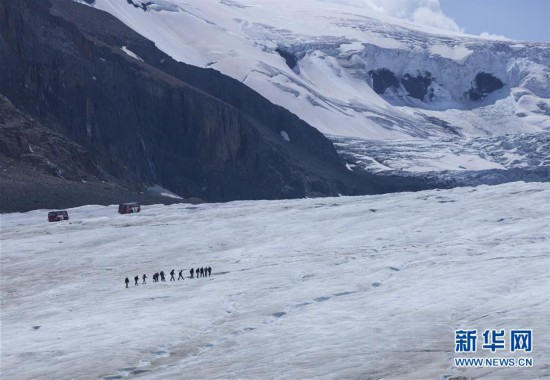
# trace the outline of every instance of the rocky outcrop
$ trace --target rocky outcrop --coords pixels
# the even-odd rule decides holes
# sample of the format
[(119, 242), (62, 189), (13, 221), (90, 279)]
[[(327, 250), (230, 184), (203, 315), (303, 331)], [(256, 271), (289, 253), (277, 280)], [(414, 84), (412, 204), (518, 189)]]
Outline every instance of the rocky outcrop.
[(281, 47), (277, 47), (275, 50), (285, 61), (288, 67), (298, 74), (299, 74), (298, 59), (295, 54), (292, 53), (288, 51)]
[(381, 68), (376, 70), (370, 70), (368, 73), (372, 81), (372, 87), (376, 93), (380, 94), (384, 94), (387, 89), (392, 87), (396, 90), (399, 86), (399, 81), (396, 77), (394, 73), (388, 69), (384, 68)]
[(114, 178), (100, 168), (89, 151), (82, 146), (53, 131), (23, 112), (17, 110), (9, 100), (0, 93), (0, 212), (21, 212), (36, 209), (68, 208), (88, 204), (112, 205), (129, 201), (138, 201), (144, 204), (187, 202), (192, 201), (164, 197), (151, 192), (128, 189), (127, 184)]
[(417, 73), (416, 77), (409, 74), (405, 74), (402, 80), (403, 85), (407, 91), (408, 95), (412, 97), (423, 101), (426, 100), (431, 100), (433, 97), (433, 92), (430, 94), (428, 94), (429, 90), (432, 80), (431, 73), (427, 72), (422, 73), (424, 74)]
[[(66, 0), (23, 1), (0, 1), (0, 92), (7, 96), (14, 104), (90, 154), (95, 168), (137, 187), (147, 184), (159, 184), (184, 197), (196, 197), (211, 201), (288, 198), (322, 195), (361, 194), (404, 189), (399, 181), (376, 178), (349, 172), (331, 144), (323, 135), (283, 108), (274, 105), (244, 85), (213, 70), (206, 70), (176, 62), (156, 48), (153, 43), (145, 39), (106, 13)], [(407, 189), (424, 187), (408, 183)]]
[(62, 135), (53, 131), (14, 108), (13, 104), (5, 97), (0, 94), (0, 127), (2, 132), (0, 136), (0, 157), (29, 164), (41, 172), (74, 181), (87, 181), (91, 176), (97, 179), (104, 178), (104, 175), (94, 162), (89, 152), (83, 147), (69, 140)]
[(479, 72), (476, 76), (473, 82), (472, 87), (468, 92), (468, 95), (471, 100), (475, 101), (483, 99), (489, 94), (497, 90), (501, 89), (504, 85), (500, 79), (489, 73), (483, 72)]
[[(406, 92), (407, 96), (426, 102), (431, 102), (434, 98), (434, 90), (432, 83), (434, 79), (429, 71), (417, 72), (415, 76), (406, 72), (400, 79), (390, 70), (386, 68), (381, 68), (374, 70), (370, 70), (368, 74), (371, 86), (377, 94), (383, 95), (389, 89), (396, 93), (402, 85)], [(492, 74), (484, 72), (480, 72), (476, 74), (471, 87), (465, 94), (468, 99), (474, 101), (482, 100), (490, 94), (502, 88), (504, 84), (501, 80)]]
[(410, 74), (406, 73), (402, 78), (398, 79), (392, 71), (386, 68), (382, 68), (375, 70), (370, 70), (368, 73), (371, 81), (371, 85), (375, 92), (381, 95), (389, 88), (396, 92), (402, 84), (408, 96), (415, 98), (422, 101), (431, 101), (433, 98), (433, 89), (429, 88), (432, 82), (432, 77), (430, 72), (418, 73), (414, 76)]

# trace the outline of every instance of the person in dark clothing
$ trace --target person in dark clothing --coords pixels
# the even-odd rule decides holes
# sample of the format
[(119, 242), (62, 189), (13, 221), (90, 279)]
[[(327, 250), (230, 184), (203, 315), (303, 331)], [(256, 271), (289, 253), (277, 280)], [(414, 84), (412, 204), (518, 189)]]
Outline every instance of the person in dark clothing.
[(143, 274), (142, 279), (142, 284), (146, 284), (146, 278), (147, 278), (146, 274)]
[(207, 267), (208, 273), (209, 278), (211, 275), (212, 269), (209, 265), (208, 269)]
[(163, 271), (160, 272), (161, 281), (165, 282), (165, 276)]
[(134, 278), (135, 282), (136, 287), (138, 284), (139, 277), (137, 274)]
[(190, 278), (194, 278), (194, 270), (192, 267), (190, 270)]
[(204, 277), (204, 269), (202, 266), (200, 269), (200, 276), (203, 277)]
[(154, 273), (152, 277), (154, 283), (157, 282), (157, 273)]
[(184, 278), (182, 274), (183, 270), (180, 270), (179, 272), (178, 281), (181, 277), (182, 280), (184, 280)]
[(125, 281), (126, 288), (128, 288), (129, 282), (128, 276), (127, 278), (126, 276)]
[(196, 277), (199, 278), (200, 277), (199, 268), (196, 268), (195, 273), (196, 273)]
[(175, 281), (175, 280), (174, 276), (175, 272), (173, 268), (170, 273), (171, 276), (170, 281)]

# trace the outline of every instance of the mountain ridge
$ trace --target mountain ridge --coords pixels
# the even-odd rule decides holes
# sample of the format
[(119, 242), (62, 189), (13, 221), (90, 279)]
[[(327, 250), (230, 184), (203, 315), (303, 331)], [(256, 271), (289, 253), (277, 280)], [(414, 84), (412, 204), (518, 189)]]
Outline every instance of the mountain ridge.
[[(430, 165), (415, 165), (424, 158), (418, 155), (386, 170), (391, 173), (410, 166), (414, 172), (426, 167), (427, 172), (440, 170), (439, 157), (452, 157), (454, 171), (473, 170), (500, 166), (482, 149), (475, 152), (476, 160), (462, 159), (455, 146), (444, 143), (452, 136), (461, 137), (464, 145), (471, 139), (479, 139), (475, 146), (482, 146), (485, 138), (514, 134), (550, 134), (550, 44), (534, 42), (491, 40), (459, 33), (424, 28), (374, 15), (361, 8), (311, 0), (296, 2), (265, 1), (258, 3), (246, 0), (211, 2), (170, 0), (134, 1), (130, 4), (109, 0), (96, 0), (93, 5), (118, 17), (129, 26), (157, 43), (160, 49), (178, 60), (202, 67), (211, 67), (248, 85), (275, 103), (283, 106), (328, 136), (353, 137), (384, 145), (392, 156), (402, 152), (394, 149), (393, 140), (427, 141), (443, 148), (434, 153)], [(511, 160), (502, 169), (530, 166), (531, 158), (526, 156), (519, 160)], [(375, 74), (381, 70), (391, 75), (390, 85), (381, 84)], [(515, 155), (513, 148), (502, 148), (499, 155)], [(538, 149), (547, 149), (543, 143)]]
[(122, 24), (110, 14), (67, 0), (51, 0), (39, 3), (25, 0), (17, 3), (1, 1), (0, 6), (0, 69), (0, 92), (16, 106), (54, 130), (90, 151), (98, 167), (112, 177), (137, 190), (147, 186), (159, 185), (185, 198), (194, 197), (209, 201), (223, 201), (239, 199), (267, 199), (346, 194), (350, 195), (420, 189), (433, 186), (425, 181), (365, 175), (348, 171), (329, 139), (283, 108), (272, 104), (244, 85), (213, 70), (206, 70), (174, 62), (170, 57), (156, 49), (154, 44)]

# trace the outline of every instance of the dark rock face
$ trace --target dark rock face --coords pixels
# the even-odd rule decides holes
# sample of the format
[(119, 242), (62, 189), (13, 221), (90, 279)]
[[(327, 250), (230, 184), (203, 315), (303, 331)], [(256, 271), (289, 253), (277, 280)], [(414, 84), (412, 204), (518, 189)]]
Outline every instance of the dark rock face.
[[(18, 159), (13, 159), (0, 155), (0, 213), (9, 212), (23, 212), (38, 209), (62, 209), (81, 206), (89, 204), (114, 205), (131, 201), (139, 201), (142, 205), (155, 204), (166, 204), (196, 201), (192, 200), (174, 199), (156, 195), (150, 192), (140, 192), (131, 190), (113, 181), (103, 182), (89, 176), (87, 181), (72, 181), (62, 177), (53, 176), (30, 162)], [(112, 210), (113, 215), (117, 213), (117, 209), (115, 205)]]
[(89, 152), (81, 146), (69, 140), (62, 135), (51, 130), (14, 108), (10, 101), (0, 94), (0, 127), (2, 131), (0, 135), (0, 158), (5, 159), (12, 159), (18, 162), (26, 163), (38, 170), (48, 174), (74, 181), (89, 180), (91, 176), (99, 179), (105, 176), (94, 162)]
[(288, 67), (294, 70), (298, 64), (298, 60), (296, 56), (280, 47), (279, 47), (274, 50), (283, 58), (284, 58), (286, 63)]
[(0, 212), (21, 212), (37, 209), (60, 209), (79, 206), (85, 204), (94, 204), (111, 205), (134, 200), (146, 204), (173, 203), (185, 201), (160, 196), (147, 192), (133, 191), (100, 169), (94, 161), (92, 155), (85, 148), (44, 126), (37, 121), (13, 107), (12, 103), (6, 97), (0, 96)]
[(407, 91), (409, 96), (421, 100), (421, 101), (432, 100), (434, 94), (429, 91), (429, 87), (432, 82), (432, 77), (430, 72), (418, 73), (415, 77), (407, 73), (399, 80), (392, 71), (386, 68), (380, 68), (380, 69), (368, 71), (372, 81), (372, 87), (376, 93), (383, 95), (388, 88), (398, 89), (401, 83)]
[(134, 3), (134, 1), (130, 0), (126, 0), (128, 4), (129, 4), (135, 7), (136, 8), (140, 8), (145, 11), (147, 11), (147, 7), (153, 3), (151, 2), (143, 2), (145, 3), (140, 2)]
[(468, 95), (471, 100), (475, 101), (480, 100), (484, 98), (489, 94), (503, 87), (504, 85), (500, 79), (489, 73), (481, 72), (476, 75), (472, 88), (468, 91)]
[[(289, 198), (319, 195), (357, 194), (426, 188), (426, 185), (407, 184), (406, 189), (397, 179), (387, 180), (348, 171), (331, 143), (319, 132), (281, 107), (274, 105), (246, 86), (213, 70), (206, 70), (176, 62), (160, 51), (150, 42), (104, 12), (66, 0), (21, 1), (0, 1), (0, 91), (17, 106), (93, 156), (93, 167), (137, 188), (143, 185), (158, 184), (184, 197), (196, 197), (210, 201)], [(281, 138), (281, 131), (285, 131), (291, 142)], [(135, 58), (124, 51), (123, 47), (139, 57)]]
[[(372, 81), (372, 87), (376, 93), (383, 95), (388, 88), (398, 89), (401, 83), (407, 92), (407, 95), (425, 102), (432, 101), (434, 97), (433, 89), (430, 86), (434, 79), (431, 73), (427, 71), (419, 73), (415, 76), (407, 73), (401, 78), (397, 78), (393, 72), (385, 67), (380, 69), (368, 71)], [(481, 72), (475, 76), (471, 89), (466, 92), (466, 96), (471, 100), (476, 101), (483, 99), (489, 94), (505, 86), (500, 79), (489, 73)]]
[(399, 81), (396, 77), (394, 73), (388, 69), (384, 68), (379, 68), (381, 69), (373, 70), (369, 71), (369, 74), (372, 79), (373, 87), (374, 91), (379, 94), (384, 94), (388, 87), (392, 87), (396, 88), (399, 87)]
[[(431, 72), (424, 72), (424, 74), (418, 74), (414, 77), (406, 73), (402, 79), (403, 85), (407, 91), (409, 96), (424, 101), (426, 96), (428, 93), (428, 89), (432, 81)], [(429, 98), (429, 99), (433, 98), (433, 93)]]

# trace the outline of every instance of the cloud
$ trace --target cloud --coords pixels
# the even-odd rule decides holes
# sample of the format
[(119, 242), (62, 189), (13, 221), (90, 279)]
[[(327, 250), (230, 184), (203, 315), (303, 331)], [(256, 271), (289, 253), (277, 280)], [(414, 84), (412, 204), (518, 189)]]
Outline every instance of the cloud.
[(447, 16), (442, 11), (438, 0), (325, 0), (325, 1), (369, 8), (373, 11), (384, 15), (409, 21), (413, 23), (442, 29), (463, 32), (464, 30), (458, 26), (454, 19)]
[(493, 34), (486, 32), (482, 32), (479, 37), (495, 40), (510, 41), (511, 39), (502, 35)]

